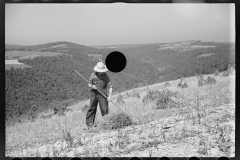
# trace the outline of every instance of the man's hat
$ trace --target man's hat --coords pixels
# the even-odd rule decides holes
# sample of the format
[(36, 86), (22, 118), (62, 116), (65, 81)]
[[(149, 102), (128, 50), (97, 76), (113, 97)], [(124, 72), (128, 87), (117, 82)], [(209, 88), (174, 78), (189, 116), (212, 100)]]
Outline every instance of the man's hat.
[(107, 72), (108, 70), (106, 66), (101, 62), (98, 62), (96, 66), (94, 67), (94, 71), (99, 72)]

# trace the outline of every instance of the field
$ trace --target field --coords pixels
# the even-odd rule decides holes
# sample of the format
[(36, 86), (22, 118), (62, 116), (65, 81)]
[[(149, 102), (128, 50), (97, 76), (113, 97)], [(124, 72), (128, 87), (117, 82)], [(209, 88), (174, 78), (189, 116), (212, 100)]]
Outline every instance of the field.
[(32, 67), (24, 64), (8, 64), (6, 65), (5, 66), (5, 70), (10, 70), (11, 68), (15, 68), (13, 69), (18, 68), (23, 68), (30, 67), (28, 68)]
[(207, 53), (209, 54), (204, 54), (197, 56), (197, 58), (204, 57), (212, 56), (213, 55), (217, 53)]
[[(110, 112), (108, 116), (102, 117), (98, 107), (96, 118), (97, 127), (90, 130), (84, 130), (86, 112), (82, 110), (83, 106), (90, 101), (85, 101), (71, 107), (73, 111), (67, 112), (65, 116), (60, 116), (56, 115), (47, 119), (38, 119), (34, 122), (28, 122), (9, 127), (6, 127), (6, 156), (17, 157), (118, 157), (161, 157), (165, 156), (172, 157), (189, 157), (193, 156), (200, 157), (218, 157), (222, 156), (235, 157), (235, 71), (228, 77), (210, 75), (216, 79), (216, 84), (199, 86), (196, 77), (186, 78), (188, 88), (177, 88), (179, 80), (169, 81), (169, 86), (165, 86), (165, 82), (148, 86), (148, 90), (165, 91), (169, 91), (161, 93), (177, 93), (179, 99), (175, 99), (177, 103), (166, 103), (166, 108), (159, 108), (153, 100), (143, 104), (142, 100), (147, 93), (147, 87), (136, 88), (135, 92), (139, 93), (140, 98), (128, 97), (130, 98), (124, 98), (125, 104), (117, 104), (125, 112), (123, 113), (110, 102)], [(114, 124), (119, 125), (120, 118), (116, 119), (119, 115), (124, 115), (129, 118), (130, 125), (116, 129), (108, 128)], [(118, 95), (113, 95), (113, 101), (115, 103)], [(124, 95), (127, 93), (132, 94), (132, 90), (120, 94)], [(129, 122), (124, 120), (124, 125)], [(209, 75), (204, 75), (205, 79)]]
[(60, 55), (65, 53), (52, 52), (48, 52), (32, 51), (5, 51), (5, 60), (7, 56), (9, 60), (10, 59), (26, 59), (30, 58), (30, 59), (40, 56), (55, 56)]

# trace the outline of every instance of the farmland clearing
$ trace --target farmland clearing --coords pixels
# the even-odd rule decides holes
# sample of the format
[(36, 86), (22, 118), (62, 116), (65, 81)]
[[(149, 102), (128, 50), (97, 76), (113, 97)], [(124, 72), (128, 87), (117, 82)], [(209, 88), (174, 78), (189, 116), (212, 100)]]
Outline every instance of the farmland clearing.
[(217, 53), (206, 53), (208, 54), (203, 54), (196, 57), (196, 58), (205, 57), (211, 56)]
[[(49, 52), (33, 51), (5, 51), (5, 60), (7, 56), (9, 60), (10, 59), (28, 59), (28, 58), (32, 59), (36, 57), (43, 56), (55, 56), (63, 54), (67, 55), (69, 54), (54, 52)], [(69, 56), (71, 56), (70, 54)]]

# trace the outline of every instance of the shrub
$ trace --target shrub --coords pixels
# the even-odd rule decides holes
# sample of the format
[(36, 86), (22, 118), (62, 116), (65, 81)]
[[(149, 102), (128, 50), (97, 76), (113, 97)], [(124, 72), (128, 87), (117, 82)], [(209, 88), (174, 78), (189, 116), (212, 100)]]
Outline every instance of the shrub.
[(182, 102), (182, 97), (180, 96), (178, 92), (173, 92), (169, 90), (162, 90), (159, 94), (159, 95), (156, 100), (155, 102), (156, 106), (156, 109), (160, 109), (173, 108), (177, 108), (183, 106), (185, 106), (185, 102), (183, 100)]
[(228, 71), (224, 71), (222, 74), (222, 77), (226, 77), (230, 75), (229, 74)]
[(105, 119), (102, 125), (104, 129), (111, 129), (109, 130), (123, 128), (130, 125), (135, 124), (130, 116), (124, 113), (112, 113), (105, 116)]
[(199, 79), (203, 79), (203, 75), (201, 74), (197, 75), (199, 74), (195, 74), (198, 80)]
[(217, 76), (219, 75), (219, 71), (217, 70), (216, 69), (214, 75)]
[(54, 114), (63, 115), (65, 115), (66, 107), (64, 106), (56, 106), (55, 108), (54, 106), (53, 112), (54, 110)]
[(137, 92), (133, 94), (133, 97), (140, 98), (139, 92), (138, 94)]
[(213, 77), (208, 76), (207, 80), (206, 78), (206, 83), (209, 84), (215, 84), (216, 83), (216, 79)]
[(187, 88), (188, 86), (186, 82), (180, 87), (183, 88)]
[(157, 97), (159, 93), (159, 91), (155, 90), (150, 90), (148, 91), (146, 96), (144, 96), (142, 101), (143, 103), (147, 103), (149, 101), (150, 102), (157, 99)]
[(202, 86), (208, 83), (205, 82), (207, 81), (202, 78), (201, 77), (198, 81), (198, 86)]
[(177, 86), (178, 87), (183, 88), (187, 88), (188, 86), (186, 80), (182, 77), (180, 81)]
[(154, 91), (150, 90), (147, 95), (143, 98), (143, 103), (150, 102), (154, 102), (156, 104), (155, 109), (164, 109), (168, 107), (179, 107), (185, 105), (185, 103), (186, 102), (182, 101), (182, 98), (178, 92), (174, 92), (167, 89), (164, 89), (160, 91)]
[(186, 82), (183, 83), (179, 82), (177, 87), (183, 88), (187, 88), (188, 86)]
[(170, 86), (170, 83), (168, 82), (167, 81), (164, 85), (164, 87)]

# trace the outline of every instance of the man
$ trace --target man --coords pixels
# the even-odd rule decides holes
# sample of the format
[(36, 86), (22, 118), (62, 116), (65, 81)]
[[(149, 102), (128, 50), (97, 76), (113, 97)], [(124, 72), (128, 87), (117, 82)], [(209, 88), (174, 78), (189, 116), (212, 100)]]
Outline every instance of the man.
[[(108, 105), (108, 101), (111, 101), (112, 93), (112, 85), (108, 76), (105, 72), (109, 71), (108, 70), (105, 65), (101, 62), (98, 62), (94, 69), (95, 72), (92, 73), (90, 77), (88, 86), (91, 88), (91, 92), (90, 105), (88, 112), (87, 110), (86, 119), (86, 123), (88, 127), (89, 128), (93, 127), (98, 104), (99, 103), (102, 116), (103, 116), (107, 115), (109, 110)], [(109, 91), (109, 94), (107, 94), (107, 91)], [(102, 93), (98, 92), (101, 91)], [(104, 95), (101, 94), (103, 93)], [(109, 95), (108, 97), (106, 96)]]

